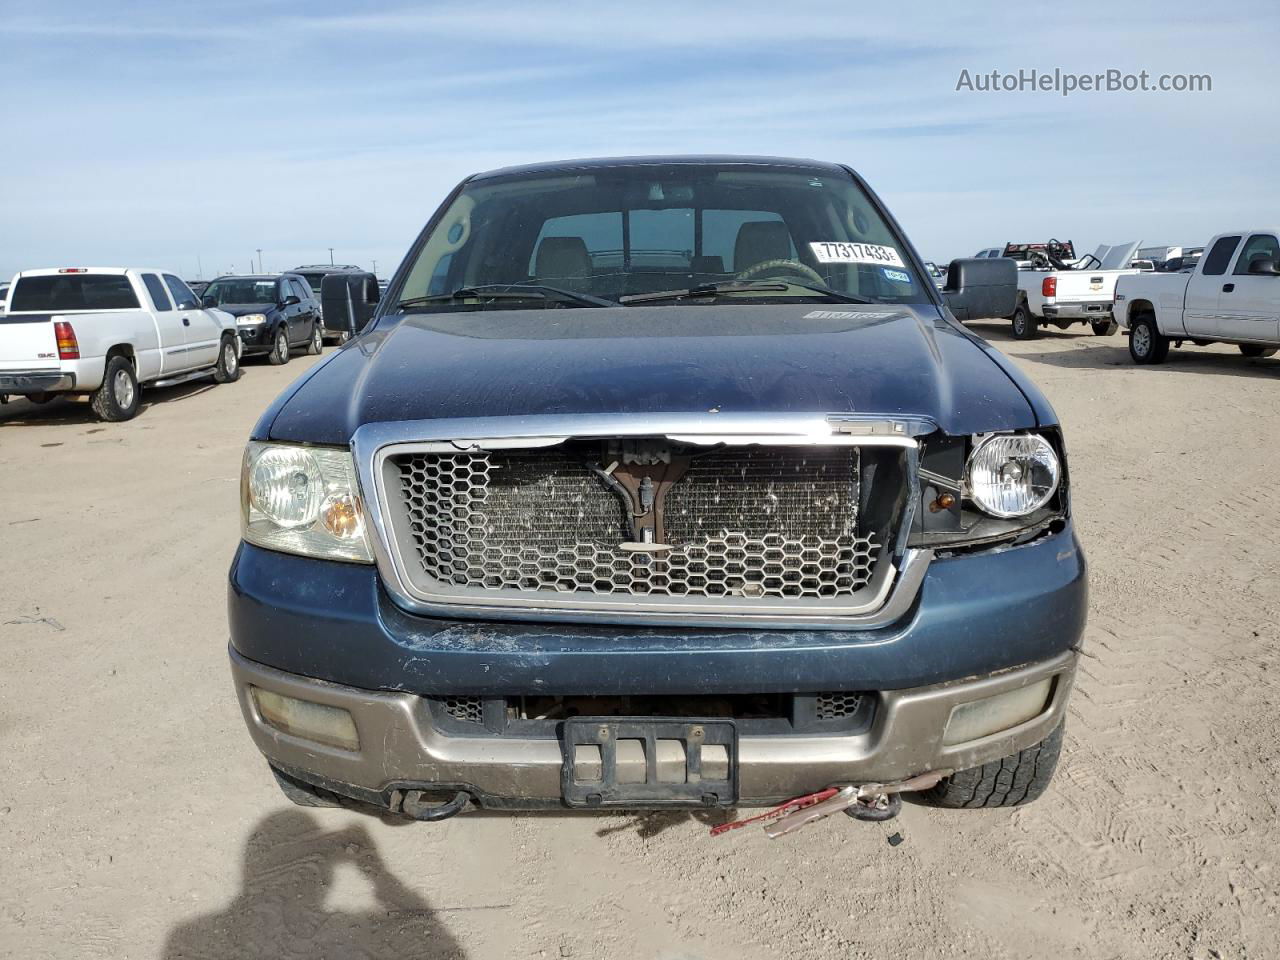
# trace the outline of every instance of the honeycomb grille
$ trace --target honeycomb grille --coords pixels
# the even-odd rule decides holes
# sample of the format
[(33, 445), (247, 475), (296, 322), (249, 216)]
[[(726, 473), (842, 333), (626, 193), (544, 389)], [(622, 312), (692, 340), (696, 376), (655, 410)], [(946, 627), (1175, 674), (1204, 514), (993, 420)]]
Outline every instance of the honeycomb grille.
[(391, 457), (413, 554), (405, 563), (436, 584), (504, 591), (609, 594), (661, 597), (834, 598), (853, 595), (871, 580), (877, 547), (875, 534), (859, 535), (857, 525), (859, 452), (854, 448), (818, 451), (784, 447), (723, 449), (696, 457), (665, 498), (666, 528), (672, 548), (658, 553), (622, 551), (618, 544), (631, 539), (623, 502), (591, 471), (586, 457), (576, 458), (565, 449), (403, 454)]
[(842, 719), (855, 715), (862, 703), (863, 695), (855, 692), (829, 692), (818, 694), (815, 699), (816, 715), (817, 720), (831, 720)]
[(470, 696), (454, 696), (441, 699), (445, 712), (457, 720), (474, 723), (483, 723), (483, 702), (480, 697)]

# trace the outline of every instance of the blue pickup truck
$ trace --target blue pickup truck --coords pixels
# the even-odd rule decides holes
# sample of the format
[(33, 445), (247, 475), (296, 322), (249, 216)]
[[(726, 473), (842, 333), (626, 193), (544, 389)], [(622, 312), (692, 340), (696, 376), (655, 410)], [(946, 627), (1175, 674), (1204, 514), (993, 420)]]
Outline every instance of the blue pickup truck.
[(879, 811), (901, 789), (946, 807), (1007, 807), (1037, 798), (1053, 776), (1086, 616), (1086, 564), (1071, 522), (1065, 447), (1056, 416), (1037, 388), (957, 319), (1007, 314), (1016, 293), (1011, 261), (955, 260), (940, 291), (894, 220), (858, 175), (841, 164), (745, 157), (672, 157), (560, 162), (505, 169), (466, 178), (433, 215), (360, 334), (292, 384), (260, 418), (243, 457), (242, 541), (230, 570), (231, 670), (249, 732), (287, 796), (308, 806), (357, 802), (426, 821), (466, 809), (721, 807), (765, 805), (848, 785), (874, 785)]

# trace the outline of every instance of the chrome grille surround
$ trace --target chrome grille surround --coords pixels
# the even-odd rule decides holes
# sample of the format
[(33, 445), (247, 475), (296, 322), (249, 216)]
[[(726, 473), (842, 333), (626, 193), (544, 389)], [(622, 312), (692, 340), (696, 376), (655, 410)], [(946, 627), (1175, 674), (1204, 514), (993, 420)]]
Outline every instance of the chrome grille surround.
[[(885, 418), (847, 414), (574, 414), (369, 423), (357, 428), (351, 442), (381, 582), (396, 604), (413, 613), (439, 617), (594, 623), (630, 622), (655, 626), (803, 626), (821, 629), (868, 629), (896, 622), (910, 611), (933, 557), (933, 551), (904, 546), (916, 495), (917, 438), (938, 429), (932, 421), (922, 418)], [(879, 544), (870, 579), (860, 591), (844, 597), (644, 596), (539, 590), (527, 591), (432, 585), (410, 575), (414, 554), (410, 528), (397, 521), (391, 500), (397, 484), (387, 467), (394, 456), (416, 453), (451, 453), (552, 447), (572, 439), (663, 438), (674, 443), (708, 446), (887, 447), (900, 451), (910, 486), (897, 531), (887, 531), (889, 543)]]

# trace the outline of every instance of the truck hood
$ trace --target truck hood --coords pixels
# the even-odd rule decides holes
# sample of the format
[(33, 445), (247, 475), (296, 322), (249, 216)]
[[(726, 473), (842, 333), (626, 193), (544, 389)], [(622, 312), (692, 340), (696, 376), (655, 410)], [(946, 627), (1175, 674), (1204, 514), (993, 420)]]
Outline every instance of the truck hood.
[(549, 414), (714, 412), (755, 413), (847, 413), (927, 417), (951, 435), (1031, 427), (1038, 421), (1018, 374), (990, 348), (927, 306), (816, 304), (792, 305), (718, 305), (441, 312), (382, 319), (375, 328), (348, 343), (282, 396), (260, 421), (255, 437), (345, 446), (358, 426), (371, 422)]

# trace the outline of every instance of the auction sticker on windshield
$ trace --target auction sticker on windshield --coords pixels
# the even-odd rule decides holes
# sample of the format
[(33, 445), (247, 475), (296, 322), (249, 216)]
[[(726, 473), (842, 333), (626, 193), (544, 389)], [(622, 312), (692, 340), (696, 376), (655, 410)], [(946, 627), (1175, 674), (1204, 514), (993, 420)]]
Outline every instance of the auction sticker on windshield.
[(827, 242), (810, 242), (811, 249), (817, 261), (821, 263), (863, 263), (901, 267), (905, 265), (896, 249), (886, 246), (870, 244), (833, 241)]

